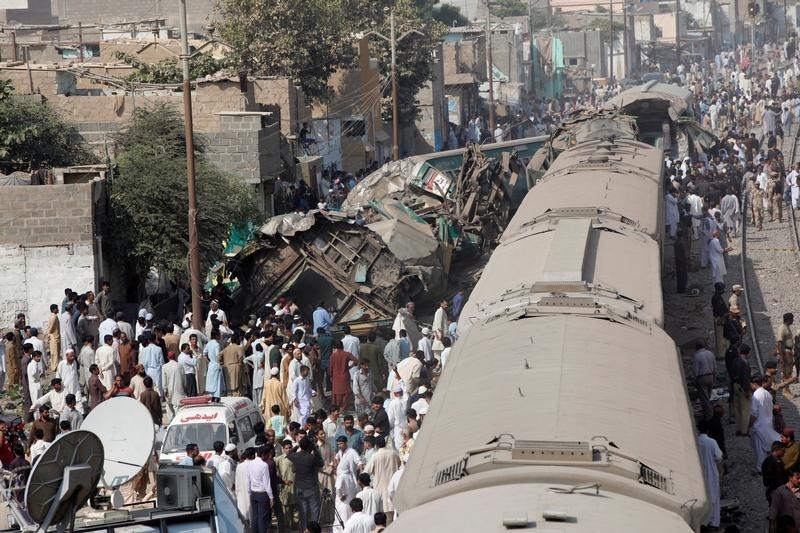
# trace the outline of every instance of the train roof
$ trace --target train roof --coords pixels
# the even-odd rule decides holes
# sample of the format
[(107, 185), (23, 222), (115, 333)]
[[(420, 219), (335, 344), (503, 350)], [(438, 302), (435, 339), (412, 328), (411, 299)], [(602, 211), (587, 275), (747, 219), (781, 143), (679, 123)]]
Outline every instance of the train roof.
[(525, 198), (505, 231), (506, 235), (516, 233), (522, 225), (554, 208), (576, 208), (599, 207), (618, 214), (637, 223), (640, 230), (660, 241), (660, 230), (663, 213), (662, 177), (663, 153), (660, 149), (635, 141), (626, 139), (617, 139), (613, 142), (606, 140), (588, 142), (564, 151), (556, 160)]
[[(550, 484), (518, 483), (481, 488), (466, 492), (452, 498), (435, 500), (402, 512), (389, 528), (388, 532), (417, 531), (430, 531), (433, 523), (441, 530), (456, 531), (460, 533), (506, 533), (511, 529), (504, 524), (516, 519), (517, 524), (527, 522), (528, 527), (517, 526), (525, 530), (556, 532), (613, 532), (688, 533), (694, 530), (676, 515), (651, 504), (626, 496), (605, 491), (601, 486), (599, 494), (592, 490), (581, 490), (568, 494), (557, 492), (550, 489), (568, 490), (572, 487), (565, 485), (554, 487)], [(567, 518), (562, 521), (552, 520), (559, 516)]]
[(634, 316), (641, 320), (663, 324), (663, 300), (659, 275), (661, 263), (658, 243), (616, 214), (593, 208), (553, 210), (520, 226), (513, 233), (506, 232), (460, 315), (459, 332), (468, 329), (472, 321), (485, 318), (499, 312), (525, 308), (534, 304), (556, 308), (559, 302), (553, 295), (565, 296), (561, 307), (569, 309), (579, 304), (612, 309), (617, 314)]
[(402, 479), (395, 502), (401, 513), (436, 499), (491, 485), (513, 482), (577, 484), (598, 481), (607, 490), (647, 501), (683, 516), (689, 522), (707, 513), (707, 498), (680, 361), (673, 340), (659, 328), (593, 312), (586, 315), (549, 315), (534, 308), (528, 313), (500, 315), (472, 325), (454, 346)]

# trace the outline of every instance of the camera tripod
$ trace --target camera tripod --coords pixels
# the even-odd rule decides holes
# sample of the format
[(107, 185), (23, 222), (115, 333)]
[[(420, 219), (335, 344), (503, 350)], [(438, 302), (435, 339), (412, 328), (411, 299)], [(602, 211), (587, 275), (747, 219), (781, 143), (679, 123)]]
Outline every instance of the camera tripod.
[(344, 521), (336, 509), (334, 497), (329, 489), (323, 489), (319, 515), (318, 520), (319, 525), (323, 528), (332, 528), (337, 524), (344, 530)]

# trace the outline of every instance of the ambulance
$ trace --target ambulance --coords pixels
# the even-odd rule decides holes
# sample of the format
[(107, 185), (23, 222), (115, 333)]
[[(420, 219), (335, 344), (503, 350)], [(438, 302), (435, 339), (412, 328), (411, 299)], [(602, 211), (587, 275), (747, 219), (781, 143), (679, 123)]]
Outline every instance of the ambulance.
[(161, 445), (160, 462), (179, 462), (185, 458), (186, 445), (193, 443), (197, 444), (202, 455), (208, 460), (214, 453), (213, 446), (216, 441), (236, 444), (239, 453), (255, 444), (255, 433), (254, 428), (258, 422), (264, 423), (264, 419), (256, 405), (249, 398), (239, 397), (222, 397), (218, 402), (212, 402), (211, 396), (201, 396), (183, 399), (181, 406), (165, 432)]

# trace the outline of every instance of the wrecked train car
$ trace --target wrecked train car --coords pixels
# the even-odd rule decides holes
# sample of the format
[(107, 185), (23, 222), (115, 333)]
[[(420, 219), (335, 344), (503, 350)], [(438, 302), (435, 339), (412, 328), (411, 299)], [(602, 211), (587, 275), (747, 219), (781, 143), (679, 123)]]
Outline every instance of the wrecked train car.
[(637, 129), (636, 118), (622, 113), (617, 110), (584, 111), (584, 112), (563, 121), (551, 135), (546, 144), (539, 149), (529, 163), (527, 169), (534, 182), (538, 180), (562, 152), (578, 144), (596, 140), (618, 139), (637, 140)]
[(661, 148), (674, 158), (692, 157), (702, 153), (707, 153), (716, 146), (719, 141), (715, 134), (703, 127), (694, 115), (694, 95), (689, 89), (675, 85), (653, 81), (634, 87), (622, 92), (610, 100), (605, 106), (609, 109), (618, 109), (626, 114), (637, 117), (638, 140)]
[(393, 318), (398, 307), (422, 296), (430, 298), (444, 294), (447, 288), (447, 275), (454, 262), (475, 257), (495, 244), (514, 212), (516, 191), (521, 181), (526, 190), (524, 166), (513, 153), (505, 152), (500, 159), (485, 156), (479, 146), (471, 146), (465, 152), (461, 168), (455, 179), (432, 180), (433, 190), (417, 187), (405, 161), (391, 163), (363, 180), (349, 194), (340, 211), (321, 209), (272, 217), (259, 231), (258, 239), (250, 243), (229, 262), (229, 271), (242, 283), (234, 297), (242, 308), (252, 312), (283, 294), (293, 294), (306, 315), (321, 301), (338, 308), (337, 323), (379, 322)]
[(304, 315), (309, 317), (318, 303), (322, 301), (338, 310), (337, 321), (343, 323), (381, 320), (394, 316), (398, 302), (413, 298), (422, 292), (441, 287), (444, 279), (438, 244), (427, 224), (419, 219), (398, 202), (389, 201), (379, 205), (385, 216), (372, 222), (349, 218), (338, 212), (312, 210), (305, 214), (292, 213), (272, 218), (259, 230), (260, 236), (245, 247), (228, 265), (232, 275), (240, 281), (240, 287), (233, 297), (243, 308), (253, 311), (285, 294), (295, 295)]

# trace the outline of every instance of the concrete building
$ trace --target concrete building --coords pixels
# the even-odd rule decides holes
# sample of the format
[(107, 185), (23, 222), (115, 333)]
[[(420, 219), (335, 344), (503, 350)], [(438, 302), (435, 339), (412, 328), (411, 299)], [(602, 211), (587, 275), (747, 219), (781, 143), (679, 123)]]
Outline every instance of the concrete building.
[(363, 37), (358, 43), (358, 64), (350, 69), (337, 71), (328, 82), (335, 89), (333, 98), (324, 104), (318, 104), (312, 107), (313, 134), (317, 142), (310, 146), (310, 155), (321, 156), (325, 162), (325, 166), (335, 166), (339, 169), (354, 173), (360, 169), (368, 167), (374, 159), (381, 162), (391, 154), (391, 139), (384, 129), (382, 117), (382, 96), (388, 84), (382, 81), (378, 62), (370, 57), (369, 40)]
[(422, 154), (443, 150), (447, 141), (448, 129), (448, 109), (447, 96), (445, 92), (445, 83), (444, 62), (442, 56), (442, 46), (435, 49), (432, 61), (432, 79), (417, 94), (417, 99), (420, 115), (415, 122), (414, 126), (406, 129), (403, 133), (403, 139), (402, 148), (409, 153)]
[(105, 179), (84, 183), (32, 186), (12, 186), (0, 187), (0, 210), (4, 217), (0, 229), (0, 324), (6, 326), (12, 323), (17, 313), (25, 313), (30, 325), (43, 329), (49, 315), (49, 304), (61, 304), (64, 289), (68, 287), (78, 292), (94, 290), (109, 267), (103, 264), (101, 249), (102, 222), (106, 199)]

